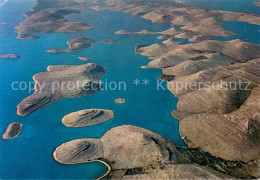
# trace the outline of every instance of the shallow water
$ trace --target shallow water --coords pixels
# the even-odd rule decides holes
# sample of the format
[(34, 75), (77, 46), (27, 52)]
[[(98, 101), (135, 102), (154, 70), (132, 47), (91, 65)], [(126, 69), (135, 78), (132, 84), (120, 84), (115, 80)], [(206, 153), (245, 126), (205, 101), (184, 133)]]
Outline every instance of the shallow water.
[[(154, 24), (137, 16), (133, 16), (119, 12), (86, 10), (80, 15), (71, 15), (67, 18), (74, 21), (79, 19), (94, 27), (94, 30), (71, 33), (57, 33), (39, 34), (40, 38), (32, 40), (17, 40), (13, 27), (23, 20), (21, 14), (28, 11), (34, 4), (34, 0), (9, 0), (1, 9), (0, 23), (8, 21), (9, 25), (1, 25), (0, 34), (0, 53), (15, 53), (22, 58), (14, 60), (6, 59), (0, 59), (1, 86), (0, 97), (0, 109), (1, 119), (0, 132), (2, 133), (10, 122), (16, 121), (24, 123), (24, 129), (18, 138), (7, 141), (0, 140), (0, 178), (16, 178), (81, 179), (93, 179), (105, 173), (106, 167), (99, 163), (89, 163), (74, 165), (62, 165), (54, 161), (52, 154), (56, 147), (62, 143), (76, 138), (99, 137), (111, 128), (125, 124), (129, 124), (145, 128), (159, 134), (180, 146), (186, 146), (179, 136), (178, 120), (172, 118), (171, 113), (176, 107), (177, 99), (167, 90), (157, 90), (156, 86), (157, 80), (161, 73), (159, 69), (140, 69), (149, 62), (147, 58), (135, 53), (133, 48), (137, 45), (160, 43), (156, 35), (119, 35), (113, 34), (118, 30), (125, 29), (133, 31), (139, 31), (145, 29), (152, 31), (160, 31), (170, 28), (170, 24)], [(62, 64), (75, 65), (86, 63), (76, 58), (82, 56), (92, 58), (90, 62), (100, 64), (108, 69), (102, 81), (109, 82), (113, 81), (117, 82), (126, 81), (126, 90), (106, 90), (87, 97), (64, 99), (34, 112), (26, 117), (17, 117), (16, 112), (16, 106), (21, 100), (29, 95), (28, 89), (16, 91), (12, 90), (11, 85), (14, 81), (21, 81), (30, 82), (34, 74), (45, 71), (48, 65), (58, 65)], [(68, 128), (62, 125), (61, 120), (63, 116), (71, 112), (89, 108), (112, 109), (115, 113), (115, 119), (90, 127), (82, 128)], [(107, 39), (118, 40), (116, 44), (95, 43), (91, 48), (81, 51), (71, 53), (51, 54), (45, 51), (54, 48), (67, 48), (66, 41), (78, 36), (83, 36), (100, 41)], [(137, 78), (141, 83), (145, 79), (149, 80), (149, 85), (142, 85), (135, 86), (132, 81)], [(237, 26), (231, 24), (240, 39), (245, 36), (242, 30)], [(117, 98), (126, 98), (126, 104), (117, 104), (113, 101)], [(253, 41), (251, 34), (245, 34), (249, 41)], [(252, 27), (246, 25), (247, 29)]]

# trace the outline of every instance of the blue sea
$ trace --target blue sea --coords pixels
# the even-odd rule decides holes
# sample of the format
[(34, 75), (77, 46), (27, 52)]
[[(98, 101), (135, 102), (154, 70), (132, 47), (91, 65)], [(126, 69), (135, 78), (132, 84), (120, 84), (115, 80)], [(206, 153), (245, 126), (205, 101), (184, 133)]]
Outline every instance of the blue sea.
[[(70, 15), (66, 17), (72, 21), (82, 21), (92, 26), (94, 30), (71, 33), (58, 33), (36, 34), (41, 38), (30, 40), (18, 40), (13, 28), (23, 21), (22, 13), (27, 12), (34, 6), (36, 0), (10, 0), (0, 8), (0, 54), (11, 53), (19, 55), (20, 59), (0, 59), (0, 135), (4, 132), (7, 125), (15, 121), (23, 123), (24, 127), (21, 135), (12, 140), (0, 140), (0, 179), (94, 179), (102, 175), (106, 170), (105, 166), (97, 162), (72, 165), (63, 165), (58, 163), (53, 159), (52, 154), (56, 147), (67, 141), (78, 138), (99, 138), (109, 129), (125, 124), (129, 124), (148, 129), (170, 140), (175, 144), (181, 146), (186, 146), (179, 134), (179, 122), (171, 116), (171, 112), (175, 109), (178, 99), (167, 90), (157, 90), (157, 84), (158, 78), (161, 74), (161, 70), (155, 69), (141, 69), (140, 67), (147, 64), (149, 60), (145, 57), (135, 53), (135, 45), (147, 45), (161, 42), (156, 35), (116, 35), (115, 32), (122, 29), (133, 31), (139, 31), (145, 29), (152, 31), (161, 31), (170, 28), (171, 24), (154, 24), (138, 16), (134, 16), (120, 12), (85, 10), (79, 15)], [(32, 82), (32, 76), (39, 72), (44, 72), (49, 65), (78, 65), (87, 63), (78, 59), (79, 56), (89, 57), (92, 63), (96, 63), (108, 69), (102, 81), (109, 83), (113, 81), (126, 83), (126, 91), (123, 87), (116, 90), (104, 90), (93, 95), (79, 98), (63, 99), (23, 117), (16, 116), (16, 107), (20, 101), (32, 93), (28, 88), (24, 90), (12, 90), (12, 82)], [(111, 120), (94, 126), (82, 128), (67, 128), (60, 122), (63, 116), (72, 112), (90, 108), (112, 109), (115, 113), (115, 117)], [(66, 41), (79, 36), (100, 40), (111, 39), (119, 42), (115, 44), (96, 43), (91, 48), (77, 52), (56, 54), (47, 53), (47, 49), (58, 48), (67, 48)], [(259, 26), (252, 26), (245, 23), (230, 22), (224, 26), (238, 34), (230, 39), (241, 38), (250, 42), (259, 43), (259, 39), (255, 40), (259, 35)], [(117, 104), (113, 101), (117, 98), (126, 98), (126, 104)], [(137, 79), (141, 81), (137, 86), (132, 83)], [(144, 79), (149, 80), (149, 84), (143, 84)], [(2, 21), (9, 24), (3, 26)], [(254, 31), (248, 34), (243, 32)]]

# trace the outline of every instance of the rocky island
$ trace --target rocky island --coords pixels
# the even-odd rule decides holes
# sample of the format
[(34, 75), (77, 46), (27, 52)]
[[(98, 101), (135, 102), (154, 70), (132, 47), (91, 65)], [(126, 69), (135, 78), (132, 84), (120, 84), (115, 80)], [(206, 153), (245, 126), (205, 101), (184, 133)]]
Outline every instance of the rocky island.
[(47, 72), (38, 73), (32, 77), (35, 82), (35, 92), (31, 95), (24, 99), (17, 107), (17, 115), (23, 116), (28, 114), (38, 109), (48, 105), (57, 101), (63, 98), (67, 98), (87, 96), (97, 92), (101, 90), (101, 85), (100, 81), (105, 72), (105, 68), (99, 65), (91, 63), (81, 65), (68, 65), (48, 66)]
[(77, 58), (84, 61), (88, 61), (92, 59), (91, 58), (85, 57), (79, 57)]
[[(155, 179), (164, 177), (166, 179), (182, 179), (191, 178), (208, 179), (231, 178), (228, 175), (218, 172), (211, 168), (210, 162), (214, 162), (216, 168), (218, 167), (235, 172), (236, 168), (233, 166), (241, 163), (237, 162), (230, 162), (219, 159), (215, 159), (212, 156), (204, 154), (201, 150), (183, 148), (176, 146), (169, 141), (154, 133), (145, 129), (129, 125), (125, 125), (119, 127), (113, 128), (108, 131), (99, 139), (94, 139), (90, 138), (86, 139), (78, 139), (67, 142), (57, 147), (53, 154), (55, 160), (63, 164), (74, 164), (95, 161), (104, 161), (110, 168), (106, 178), (113, 179), (113, 178), (122, 179), (145, 179), (150, 178)], [(204, 165), (201, 165), (192, 161), (195, 160)]]
[(83, 127), (95, 125), (109, 120), (113, 118), (114, 116), (114, 112), (110, 110), (96, 109), (87, 109), (85, 110), (77, 111), (64, 116), (62, 120), (62, 122), (65, 126), (70, 127)]
[[(111, 40), (98, 41), (86, 38), (87, 37), (78, 37), (66, 42), (69, 46), (68, 49), (51, 49), (46, 52), (53, 53), (62, 53), (66, 52), (66, 53), (70, 52), (77, 51), (89, 48), (93, 45), (92, 44), (99, 42), (103, 42), (108, 44), (112, 44), (117, 43), (117, 41)], [(78, 59), (84, 60), (87, 58), (81, 57)]]
[(23, 126), (23, 124), (16, 122), (12, 122), (14, 123), (10, 123), (7, 127), (6, 130), (2, 136), (3, 139), (6, 140), (16, 138), (21, 133)]
[(87, 37), (79, 37), (75, 38), (67, 42), (68, 46), (69, 45), (68, 49), (52, 49), (47, 51), (47, 52), (52, 53), (57, 53), (70, 52), (77, 51), (89, 48), (93, 45), (91, 44), (98, 42), (98, 41), (86, 38)]
[(0, 58), (5, 59), (16, 59), (20, 58), (18, 55), (14, 54), (2, 54), (4, 55), (0, 55)]
[(114, 40), (106, 39), (108, 40), (104, 40), (103, 42), (109, 44), (114, 44), (118, 42)]
[(126, 101), (124, 98), (119, 98), (115, 99), (115, 102), (119, 104), (123, 104), (127, 102)]
[(88, 30), (92, 29), (92, 27), (86, 24), (79, 22), (70, 22), (65, 19), (64, 16), (67, 15), (75, 13), (80, 13), (80, 11), (73, 9), (53, 9), (49, 10), (44, 10), (26, 17), (26, 20), (21, 23), (17, 26), (15, 27), (16, 31), (18, 34), (18, 39), (32, 39), (37, 38), (39, 37), (32, 34), (36, 33), (40, 33), (59, 32), (74, 32), (84, 30)]

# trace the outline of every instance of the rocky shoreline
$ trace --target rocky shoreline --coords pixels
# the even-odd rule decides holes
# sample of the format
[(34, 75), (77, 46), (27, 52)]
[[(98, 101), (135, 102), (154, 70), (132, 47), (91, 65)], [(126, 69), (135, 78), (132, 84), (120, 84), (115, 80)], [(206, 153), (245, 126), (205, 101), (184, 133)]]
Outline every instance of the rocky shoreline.
[[(55, 160), (63, 164), (71, 164), (96, 161), (96, 160), (100, 160), (106, 163), (112, 169), (106, 178), (115, 178), (119, 179), (123, 178), (135, 178), (142, 179), (161, 177), (173, 179), (186, 178), (201, 178), (205, 179), (210, 178), (231, 178), (226, 174), (233, 174), (235, 177), (237, 169), (245, 168), (247, 166), (243, 163), (238, 161), (227, 161), (213, 156), (199, 149), (182, 148), (175, 145), (169, 141), (154, 133), (145, 129), (129, 125), (125, 125), (119, 127), (113, 128), (105, 133), (100, 139), (78, 139), (67, 142), (56, 148), (53, 154)], [(126, 152), (128, 156), (124, 156)], [(172, 171), (174, 169), (177, 171)]]
[(48, 66), (47, 72), (38, 73), (32, 77), (36, 84), (35, 87), (35, 92), (31, 95), (21, 101), (17, 107), (17, 113), (20, 117), (28, 114), (34, 111), (57, 101), (63, 98), (69, 98), (87, 96), (95, 93), (101, 90), (101, 85), (100, 81), (106, 70), (105, 68), (99, 65), (91, 63), (81, 65), (68, 65)]

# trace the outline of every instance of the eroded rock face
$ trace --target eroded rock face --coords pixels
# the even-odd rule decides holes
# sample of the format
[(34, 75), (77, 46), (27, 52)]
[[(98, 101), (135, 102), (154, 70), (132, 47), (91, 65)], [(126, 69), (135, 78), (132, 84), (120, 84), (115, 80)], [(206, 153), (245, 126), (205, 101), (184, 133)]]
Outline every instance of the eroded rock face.
[(53, 154), (56, 161), (65, 164), (70, 164), (87, 162), (97, 160), (105, 161), (111, 166), (112, 170), (108, 176), (112, 178), (136, 178), (140, 179), (145, 178), (150, 178), (157, 179), (158, 177), (171, 178), (169, 179), (176, 178), (210, 178), (227, 177), (227, 176), (204, 167), (195, 164), (191, 164), (191, 162), (187, 157), (183, 156), (171, 142), (152, 132), (141, 128), (129, 125), (124, 125), (119, 127), (113, 128), (105, 133), (100, 139), (78, 139), (67, 142), (56, 148), (55, 152)]
[(12, 122), (14, 123), (10, 123), (6, 129), (6, 130), (2, 136), (3, 139), (6, 140), (16, 138), (21, 133), (23, 126), (23, 124), (16, 122)]
[(35, 92), (31, 95), (24, 99), (17, 107), (17, 115), (23, 116), (28, 114), (38, 109), (48, 105), (57, 101), (63, 98), (67, 98), (87, 96), (97, 92), (101, 90), (101, 85), (100, 81), (105, 72), (105, 68), (96, 64), (89, 63), (82, 65), (72, 65), (48, 66), (47, 72), (39, 73), (33, 76), (35, 83)]
[[(112, 166), (115, 169), (133, 168), (150, 166), (151, 165), (158, 165), (168, 163), (188, 162), (188, 160), (181, 155), (174, 147), (171, 143), (158, 135), (150, 131), (140, 128), (128, 125), (124, 125), (116, 128), (113, 128), (104, 134), (97, 142), (101, 142), (103, 151), (102, 154), (98, 153), (100, 157), (95, 159), (104, 158), (110, 162), (114, 162)], [(81, 143), (88, 141), (88, 139), (78, 139), (65, 143), (57, 148), (54, 154), (55, 155), (63, 158), (58, 158), (60, 163), (61, 162), (69, 163), (66, 152), (64, 156), (62, 155), (65, 150), (70, 154), (72, 154), (68, 151), (75, 152), (79, 149), (85, 151), (81, 146)], [(77, 161), (82, 162), (89, 158), (79, 155), (72, 156), (80, 160)], [(87, 152), (87, 157), (89, 157), (88, 154)], [(57, 157), (54, 158), (57, 159)]]
[(47, 52), (54, 53), (70, 52), (77, 51), (89, 48), (93, 45), (91, 44), (98, 42), (98, 41), (86, 38), (87, 37), (79, 37), (75, 38), (67, 42), (67, 43), (69, 46), (69, 48), (67, 49), (52, 49), (47, 51)]
[(96, 160), (103, 156), (103, 153), (101, 141), (98, 139), (77, 139), (62, 144), (61, 146), (57, 147), (53, 154), (55, 160), (63, 164), (74, 164), (87, 162), (91, 161)]
[[(204, 41), (200, 43), (179, 45), (153, 45), (139, 48), (138, 52), (153, 59), (146, 67), (162, 68), (164, 74), (168, 76), (173, 75), (174, 79), (168, 82), (168, 87), (173, 94), (179, 98), (177, 109), (172, 113), (176, 118), (181, 119), (180, 126), (180, 132), (182, 137), (190, 147), (199, 147), (215, 156), (228, 160), (237, 160), (247, 162), (260, 159), (260, 143), (258, 139), (260, 129), (259, 122), (259, 102), (257, 106), (256, 100), (259, 96), (260, 73), (258, 73), (260, 68), (260, 59), (254, 59), (259, 57), (260, 45), (247, 43), (240, 40), (226, 41), (228, 42), (210, 41)], [(181, 84), (185, 86), (177, 86)]]
[(87, 110), (83, 110), (71, 113), (63, 117), (62, 122), (65, 126), (70, 127), (83, 127), (90, 126), (104, 122), (109, 120), (113, 118), (114, 116), (114, 112), (110, 110), (96, 109), (85, 109)]
[[(193, 74), (202, 70), (214, 67), (232, 64), (242, 62), (246, 62), (249, 60), (259, 58), (260, 56), (257, 52), (260, 51), (260, 46), (256, 44), (248, 43), (238, 39), (234, 40), (221, 42), (222, 41), (215, 41), (211, 40), (198, 43), (188, 44), (179, 44), (175, 43), (171, 45), (165, 45), (155, 44), (148, 46), (138, 48), (138, 53), (148, 57), (153, 60), (146, 66), (149, 68), (164, 68), (173, 67), (179, 64), (181, 65), (172, 70), (179, 71), (180, 75), (184, 75), (189, 69), (193, 68), (195, 69), (189, 73)], [(168, 68), (165, 74), (170, 75), (170, 74), (175, 75), (174, 72), (170, 72)], [(186, 60), (191, 60), (189, 65), (187, 61)], [(184, 62), (187, 64), (180, 64)], [(174, 69), (178, 68), (178, 70)]]
[[(173, 111), (173, 116), (180, 119), (180, 132), (181, 136), (190, 147), (198, 147), (216, 157), (222, 158), (226, 160), (241, 161), (246, 163), (254, 161), (258, 162), (260, 158), (260, 145), (259, 136), (260, 128), (259, 101), (255, 100), (260, 98), (259, 92), (260, 76), (259, 72), (260, 66), (260, 61), (259, 57), (260, 45), (248, 43), (240, 40), (235, 40), (222, 42), (209, 40), (198, 43), (190, 44), (170, 44), (162, 45), (156, 44), (149, 46), (139, 47), (137, 52), (153, 60), (145, 67), (152, 68), (161, 68), (165, 77), (174, 76), (174, 79), (168, 82), (168, 88), (179, 100), (177, 106), (177, 110)], [(238, 174), (241, 173), (256, 177), (258, 169), (250, 166), (244, 169), (251, 169), (246, 172), (242, 170), (238, 170)]]
[(168, 163), (173, 163), (188, 162), (188, 160), (181, 155), (174, 147), (171, 142), (152, 132), (141, 128), (129, 125), (124, 125), (110, 130), (103, 135), (100, 139), (103, 145), (104, 158), (109, 160), (111, 162), (115, 162), (112, 167), (114, 169), (125, 169), (141, 167), (158, 166)]
[(232, 160), (238, 160), (246, 162), (252, 161), (260, 158), (260, 143), (259, 139), (260, 135), (260, 120), (259, 95), (260, 86), (253, 88), (253, 89), (251, 94), (245, 102), (236, 110), (226, 114), (209, 114), (203, 113), (194, 115), (190, 115), (184, 118), (180, 122), (180, 131), (181, 135), (191, 147), (201, 147), (205, 151), (209, 152), (213, 155), (217, 157), (221, 157), (225, 159)]

